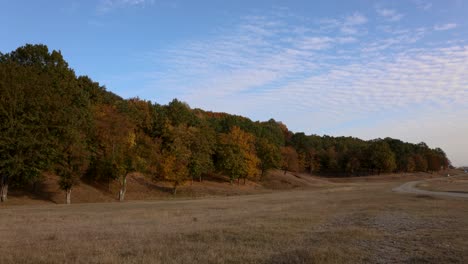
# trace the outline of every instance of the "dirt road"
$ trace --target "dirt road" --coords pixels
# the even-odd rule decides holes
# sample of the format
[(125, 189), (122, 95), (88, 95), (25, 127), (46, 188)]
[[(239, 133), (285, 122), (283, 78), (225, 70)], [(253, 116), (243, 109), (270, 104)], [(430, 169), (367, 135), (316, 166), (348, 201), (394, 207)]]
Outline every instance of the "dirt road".
[[(454, 192), (440, 191), (434, 191), (424, 190), (417, 188), (417, 185), (429, 181), (444, 179), (446, 178), (434, 178), (436, 179), (422, 180), (408, 182), (400, 186), (393, 189), (394, 192), (407, 193), (436, 196), (445, 196), (463, 198), (468, 198), (468, 194), (466, 193)], [(461, 175), (459, 176), (451, 176), (454, 177), (461, 177), (465, 176), (466, 178), (466, 175)]]

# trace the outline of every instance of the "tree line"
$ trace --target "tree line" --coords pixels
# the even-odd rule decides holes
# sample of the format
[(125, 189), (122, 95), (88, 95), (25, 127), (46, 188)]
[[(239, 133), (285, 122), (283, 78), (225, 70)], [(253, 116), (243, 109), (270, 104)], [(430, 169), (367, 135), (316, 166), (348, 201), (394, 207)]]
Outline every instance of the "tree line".
[(28, 44), (8, 53), (0, 55), (0, 194), (2, 203), (7, 200), (9, 186), (22, 187), (42, 181), (45, 171), (59, 176), (59, 186), (65, 191), (67, 204), (71, 202), (71, 190), (84, 178), (91, 181), (110, 183), (116, 181), (121, 185), (118, 196), (121, 201), (125, 199), (127, 176), (133, 172), (139, 172), (154, 180), (164, 180), (172, 183), (174, 195), (178, 187), (190, 180), (202, 181), (204, 176), (211, 173), (218, 173), (226, 176), (229, 182), (252, 180), (262, 180), (267, 171), (272, 169), (328, 175), (354, 176), (390, 172), (436, 171), (447, 168), (450, 162), (441, 148), (431, 149), (425, 143), (413, 144), (389, 138), (366, 141), (351, 137), (336, 137), (312, 135), (291, 132), (284, 124), (273, 119), (264, 122), (254, 121), (241, 116), (193, 109), (187, 104), (175, 99), (165, 106), (138, 98), (124, 99), (109, 91), (105, 87), (85, 76), (77, 76), (64, 59), (60, 51), (49, 51), (48, 46)]

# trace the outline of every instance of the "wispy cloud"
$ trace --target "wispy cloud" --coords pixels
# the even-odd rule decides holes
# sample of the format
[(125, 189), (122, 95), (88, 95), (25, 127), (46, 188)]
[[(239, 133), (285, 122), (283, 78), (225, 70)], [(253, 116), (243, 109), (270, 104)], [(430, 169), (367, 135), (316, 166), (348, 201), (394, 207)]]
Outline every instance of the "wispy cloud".
[(458, 26), (456, 23), (449, 23), (445, 24), (441, 24), (437, 25), (434, 26), (434, 30), (439, 31), (444, 31), (454, 29)]
[(388, 21), (393, 22), (400, 21), (403, 17), (404, 15), (400, 13), (393, 9), (383, 9), (379, 8), (376, 10), (379, 15)]
[(341, 18), (332, 18), (318, 19), (318, 23), (322, 31), (328, 31), (338, 29), (342, 34), (351, 35), (361, 34), (366, 32), (361, 28), (368, 22), (368, 18), (359, 12), (356, 12), (352, 14)]
[(300, 41), (298, 45), (298, 48), (302, 50), (322, 50), (331, 47), (333, 39), (329, 37), (306, 37), (306, 38)]
[(387, 28), (383, 28), (384, 31), (390, 34), (390, 37), (384, 37), (373, 40), (363, 44), (361, 48), (363, 52), (367, 53), (372, 52), (379, 52), (384, 51), (388, 49), (393, 49), (399, 51), (406, 49), (407, 46), (415, 43), (422, 39), (427, 33), (427, 28), (406, 29), (402, 30), (396, 30)]
[(342, 25), (341, 26), (341, 32), (347, 34), (352, 35), (358, 33), (358, 26), (362, 25), (367, 23), (368, 19), (363, 15), (359, 13), (355, 13), (346, 17)]
[(357, 12), (355, 12), (355, 13), (351, 15), (346, 17), (345, 22), (345, 23), (343, 24), (352, 26), (357, 25), (361, 25), (367, 23), (368, 19), (363, 15)]
[[(249, 17), (234, 30), (213, 39), (190, 42), (170, 50), (166, 55), (166, 63), (172, 68), (162, 75), (164, 80), (157, 80), (158, 86), (169, 86), (173, 89), (180, 89), (186, 99), (198, 105), (207, 105), (207, 98), (218, 98), (222, 105), (209, 108), (230, 111), (238, 111), (237, 107), (230, 109), (222, 98), (249, 102), (246, 98), (256, 98), (256, 103), (249, 107), (255, 108), (259, 105), (280, 101), (292, 108), (300, 111), (308, 106), (326, 112), (329, 125), (341, 115), (342, 109), (347, 109), (345, 118), (349, 118), (350, 113), (355, 112), (359, 114), (397, 107), (409, 107), (415, 103), (422, 103), (428, 99), (438, 103), (458, 101), (468, 92), (468, 78), (463, 75), (461, 69), (467, 69), (468, 51), (467, 46), (454, 46), (448, 49), (430, 48), (418, 50), (408, 47), (421, 39), (427, 32), (425, 28), (392, 31), (392, 36), (387, 38), (376, 38), (361, 44), (357, 39), (342, 32), (340, 37), (336, 32), (328, 34), (304, 31), (294, 32), (285, 22), (265, 17)], [(335, 27), (339, 34), (342, 25), (362, 25), (368, 20), (356, 14), (337, 22)], [(393, 47), (393, 55), (389, 56), (382, 52)], [(316, 101), (317, 94), (321, 96), (322, 100)]]
[(101, 0), (97, 8), (99, 12), (105, 13), (110, 11), (114, 9), (119, 9), (119, 8), (143, 6), (153, 5), (155, 2), (155, 0)]
[(432, 8), (433, 4), (431, 2), (423, 0), (414, 0), (414, 2), (416, 5), (416, 6), (418, 9), (426, 11)]

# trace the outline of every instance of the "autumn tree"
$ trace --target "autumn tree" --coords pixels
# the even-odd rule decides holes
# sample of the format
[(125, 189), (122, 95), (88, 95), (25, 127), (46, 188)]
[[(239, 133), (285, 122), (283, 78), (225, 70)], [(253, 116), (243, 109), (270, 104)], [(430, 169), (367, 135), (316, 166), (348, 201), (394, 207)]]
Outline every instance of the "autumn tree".
[(190, 149), (191, 140), (193, 137), (194, 129), (183, 124), (176, 126), (174, 126), (167, 124), (164, 137), (166, 142), (163, 142), (163, 149), (160, 164), (160, 168), (159, 170), (162, 177), (167, 181), (172, 182), (173, 186), (173, 194), (177, 194), (177, 188), (185, 182), (189, 177), (189, 163), (191, 159), (192, 153)]
[(308, 162), (307, 164), (309, 173), (318, 172), (321, 170), (320, 162), (319, 158), (319, 154), (317, 150), (313, 148), (312, 148), (307, 151)]
[(296, 151), (293, 147), (289, 146), (287, 146), (281, 148), (282, 162), (282, 166), (281, 166), (284, 172), (285, 175), (287, 171), (296, 172), (297, 172), (299, 168), (298, 159), (298, 155)]
[(409, 156), (407, 158), (406, 156), (405, 168), (406, 172), (411, 172), (415, 171), (416, 167), (415, 159), (413, 157)]
[(127, 184), (127, 175), (131, 172), (136, 170), (136, 165), (139, 158), (136, 147), (137, 137), (135, 124), (130, 121), (126, 116), (118, 112), (114, 106), (104, 105), (100, 105), (94, 108), (94, 115), (96, 130), (95, 134), (97, 139), (98, 145), (95, 161), (94, 168), (106, 169), (102, 171), (96, 170), (97, 173), (106, 173), (108, 180), (115, 179), (119, 179), (120, 187), (119, 196), (119, 200), (123, 201), (125, 197)]
[(428, 164), (426, 159), (420, 154), (415, 154), (414, 153), (413, 158), (415, 165), (415, 170), (418, 171), (422, 172), (426, 172), (428, 168)]
[(217, 154), (219, 161), (218, 165), (220, 170), (224, 172), (229, 176), (231, 184), (235, 180), (244, 179), (244, 184), (246, 178), (251, 178), (256, 177), (259, 173), (258, 166), (259, 168), (260, 161), (257, 156), (255, 150), (255, 137), (251, 134), (245, 132), (235, 125), (228, 133), (220, 134)]

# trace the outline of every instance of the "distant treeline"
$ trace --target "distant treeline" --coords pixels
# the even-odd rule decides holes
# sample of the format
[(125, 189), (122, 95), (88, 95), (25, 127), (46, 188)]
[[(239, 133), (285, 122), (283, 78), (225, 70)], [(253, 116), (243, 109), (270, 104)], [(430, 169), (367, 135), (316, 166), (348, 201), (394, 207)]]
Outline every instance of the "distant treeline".
[(20, 187), (41, 181), (44, 172), (54, 173), (60, 177), (60, 186), (66, 193), (69, 201), (72, 188), (83, 178), (92, 181), (118, 181), (121, 186), (119, 196), (122, 201), (125, 195), (127, 175), (132, 172), (140, 172), (155, 180), (172, 181), (174, 194), (182, 183), (191, 179), (202, 181), (204, 175), (216, 173), (228, 176), (231, 182), (239, 179), (260, 180), (269, 169), (281, 169), (285, 171), (306, 172), (328, 175), (354, 175), (393, 172), (436, 171), (447, 168), (450, 163), (441, 148), (431, 149), (424, 143), (412, 144), (389, 138), (366, 141), (351, 137), (337, 137), (310, 135), (292, 132), (282, 123), (271, 119), (265, 122), (254, 122), (245, 117), (190, 108), (187, 104), (175, 99), (166, 106), (136, 98), (125, 100), (109, 91), (86, 76), (77, 76), (58, 51), (49, 52), (46, 45), (27, 45), (5, 54), (0, 54), (0, 181), (2, 202), (7, 200), (8, 186)]

